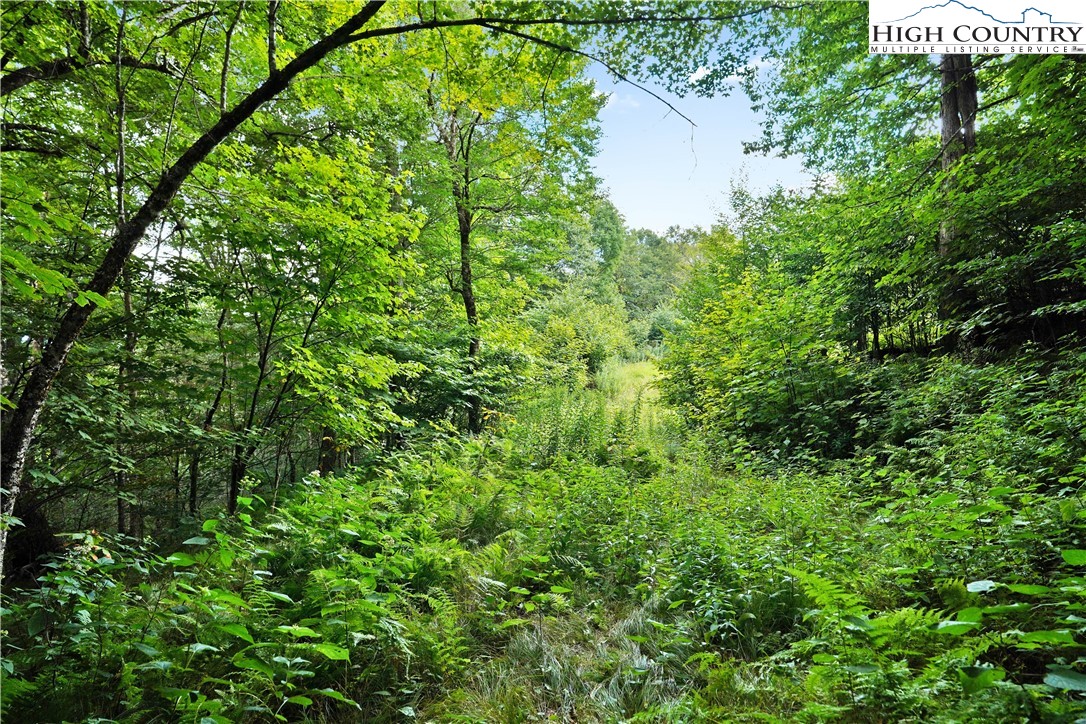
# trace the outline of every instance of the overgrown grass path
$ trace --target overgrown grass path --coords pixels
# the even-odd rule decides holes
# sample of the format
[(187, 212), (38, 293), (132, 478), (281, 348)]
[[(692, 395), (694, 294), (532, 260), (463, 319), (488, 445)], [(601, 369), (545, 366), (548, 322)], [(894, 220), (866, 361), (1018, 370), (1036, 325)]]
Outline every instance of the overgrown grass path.
[[(474, 648), (469, 676), (427, 710), (438, 719), (462, 717), (466, 721), (988, 721), (1073, 720), (1084, 707), (1071, 693), (1053, 695), (1053, 675), (1078, 677), (1050, 647), (1073, 640), (1050, 624), (1031, 641), (1017, 629), (1034, 608), (1023, 595), (999, 595), (994, 581), (975, 581), (988, 564), (1019, 584), (1002, 590), (1044, 595), (1020, 540), (1000, 547), (998, 541), (1015, 527), (986, 525), (982, 515), (999, 509), (997, 502), (962, 520), (956, 497), (939, 494), (902, 501), (863, 465), (813, 471), (713, 454), (722, 447), (684, 424), (661, 402), (651, 362), (605, 365), (591, 390), (556, 389), (535, 393), (492, 441), (502, 452), (476, 469), (488, 492), (461, 507), (460, 535), (470, 552), (456, 597)], [(1067, 579), (1072, 588), (1081, 596), (1082, 579)], [(969, 548), (948, 548), (950, 538)]]
[[(495, 467), (482, 466), (479, 473), (494, 487), (463, 510), (462, 530), (471, 552), (465, 584), (458, 597), (476, 626), (475, 641), (494, 642), (475, 655), (480, 665), (460, 688), (433, 706), (434, 715), (480, 717), (488, 721), (560, 720), (613, 721), (702, 720), (748, 708), (787, 715), (800, 698), (797, 678), (770, 665), (746, 666), (783, 650), (809, 632), (795, 576), (788, 573), (802, 561), (829, 560), (845, 538), (855, 537), (854, 510), (840, 495), (827, 495), (831, 482), (744, 475), (724, 468), (659, 399), (652, 362), (610, 364), (598, 373), (595, 390), (548, 390), (523, 405), (498, 439), (505, 449)], [(743, 662), (742, 675), (734, 676), (731, 661)]]

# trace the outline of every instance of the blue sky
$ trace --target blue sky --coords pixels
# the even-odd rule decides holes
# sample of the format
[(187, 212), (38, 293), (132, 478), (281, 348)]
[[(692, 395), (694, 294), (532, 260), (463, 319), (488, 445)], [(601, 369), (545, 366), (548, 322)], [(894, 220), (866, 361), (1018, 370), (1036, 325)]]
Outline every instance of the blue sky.
[(630, 228), (647, 228), (662, 233), (669, 225), (709, 227), (726, 208), (730, 183), (745, 176), (747, 187), (763, 191), (778, 183), (787, 187), (808, 185), (811, 177), (802, 171), (801, 159), (744, 155), (741, 142), (755, 140), (760, 136), (759, 117), (750, 110), (749, 100), (737, 87), (731, 96), (707, 99), (691, 95), (681, 99), (651, 84), (643, 84), (665, 98), (697, 124), (692, 130), (690, 124), (650, 95), (629, 84), (611, 82), (605, 70), (597, 66), (589, 70), (599, 90), (612, 96), (600, 116), (603, 134), (594, 166), (611, 198)]

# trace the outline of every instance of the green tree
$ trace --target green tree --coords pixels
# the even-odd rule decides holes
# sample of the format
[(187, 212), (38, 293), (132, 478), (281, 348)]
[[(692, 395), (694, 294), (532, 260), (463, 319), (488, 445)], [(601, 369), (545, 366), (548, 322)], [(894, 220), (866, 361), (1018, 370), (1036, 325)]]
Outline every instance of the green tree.
[[(434, 135), (444, 153), (438, 181), (449, 201), (432, 209), (440, 215), (430, 227), (433, 245), (445, 246), (446, 235), (454, 239), (452, 259), (436, 261), (444, 268), (448, 289), (461, 300), (468, 338), (466, 355), (469, 377), (479, 372), (481, 343), (479, 290), (503, 277), (506, 281), (542, 268), (555, 254), (560, 219), (569, 217), (578, 204), (576, 194), (592, 188), (587, 162), (595, 147), (595, 115), (602, 104), (583, 75), (584, 61), (547, 47), (534, 46), (519, 38), (488, 40), (482, 30), (472, 29), (451, 37), (441, 36), (445, 67), (430, 74), (427, 96)], [(467, 428), (475, 434), (482, 429), (482, 398), (477, 392), (466, 395)]]
[[(93, 314), (124, 275), (127, 263), (157, 225), (164, 239), (187, 224), (183, 187), (224, 141), (261, 123), (265, 131), (277, 134), (275, 109), (265, 109), (301, 76), (321, 63), (325, 74), (361, 77), (381, 67), (381, 53), (397, 51), (397, 39), (436, 29), (476, 27), (563, 53), (582, 54), (589, 40), (602, 37), (608, 63), (618, 74), (663, 76), (679, 88), (696, 65), (717, 50), (736, 60), (742, 53), (726, 47), (719, 29), (766, 8), (749, 3), (595, 4), (557, 10), (550, 4), (481, 3), (467, 7), (430, 3), (410, 7), (374, 2), (347, 5), (262, 3), (161, 5), (102, 2), (6, 4), (0, 17), (6, 49), (0, 93), (6, 96), (4, 150), (21, 158), (6, 174), (5, 238), (23, 240), (4, 249), (7, 286), (28, 296), (48, 290), (57, 306), (52, 320), (37, 328), (53, 331), (15, 337), (41, 340), (8, 354), (25, 373), (14, 377), (5, 390), (13, 405), (5, 412), (1, 485), (4, 489), (0, 549), (6, 544), (7, 522), (24, 483), (33, 438), (50, 393)], [(61, 239), (58, 249), (70, 243), (80, 264), (67, 275), (38, 254), (36, 243), (45, 236)], [(343, 82), (328, 102), (337, 106), (351, 91)], [(124, 337), (125, 354), (131, 356), (140, 344), (131, 334)], [(147, 132), (133, 134), (129, 121), (139, 115)], [(116, 129), (115, 136), (91, 137), (89, 129)], [(88, 191), (90, 203), (79, 203), (80, 189)], [(309, 96), (310, 111), (324, 102)], [(386, 160), (394, 164), (396, 153), (385, 153)]]

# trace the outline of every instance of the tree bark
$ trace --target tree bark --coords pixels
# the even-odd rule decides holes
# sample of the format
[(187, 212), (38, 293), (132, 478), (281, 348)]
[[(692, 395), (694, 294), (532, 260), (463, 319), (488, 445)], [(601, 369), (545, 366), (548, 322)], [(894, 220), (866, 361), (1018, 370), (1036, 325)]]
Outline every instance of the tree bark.
[[(297, 75), (315, 65), (330, 52), (353, 41), (352, 35), (374, 17), (384, 4), (383, 0), (373, 0), (341, 26), (303, 52), (281, 70), (273, 73), (259, 86), (192, 144), (160, 179), (137, 213), (119, 229), (87, 288), (91, 292), (103, 296), (107, 295), (118, 279), (125, 264), (149, 226), (158, 219), (196, 167), (224, 140), (266, 103), (283, 91)], [(11, 514), (18, 496), (34, 432), (53, 384), (66, 362), (68, 355), (96, 307), (92, 300), (82, 305), (73, 303), (65, 313), (4, 426), (0, 467), (0, 561), (7, 544), (7, 524), (1, 519)], [(9, 83), (5, 83), (5, 93), (13, 89)]]
[[(452, 189), (456, 207), (459, 239), (459, 285), (457, 289), (462, 299), (469, 331), (469, 343), (467, 352), (469, 372), (473, 378), (478, 368), (478, 355), (481, 345), (478, 329), (478, 313), (473, 284), (473, 274), (471, 254), (471, 237), (474, 221), (471, 205), (471, 153), (475, 129), (481, 118), (477, 113), (465, 129), (460, 128), (457, 117), (457, 110), (454, 110), (445, 133), (445, 143), (450, 163), (456, 171), (453, 180)], [(482, 431), (482, 404), (479, 395), (473, 392), (467, 396), (468, 429), (473, 435)]]
[(0, 79), (0, 97), (5, 96), (19, 89), (36, 82), (57, 79), (86, 68), (108, 64), (117, 64), (130, 68), (156, 71), (174, 77), (174, 72), (168, 64), (148, 62), (129, 56), (115, 56), (107, 59), (91, 61), (82, 56), (70, 56), (43, 62), (35, 66), (30, 66), (13, 71)]
[(339, 455), (336, 442), (336, 433), (334, 429), (326, 425), (320, 430), (320, 437), (318, 467), (318, 471), (322, 477), (332, 474), (335, 470)]
[[(478, 313), (473, 287), (471, 256), (471, 224), (470, 213), (458, 198), (457, 206), (460, 246), (460, 281), (459, 288), (469, 329), (468, 361), (470, 372), (474, 377), (478, 364), (478, 355), (481, 345), (478, 329)], [(481, 400), (477, 394), (471, 393), (468, 397), (468, 428), (471, 433), (476, 434), (482, 431)]]
[(279, 0), (270, 0), (268, 6), (267, 50), (269, 74), (274, 74), (278, 71), (276, 58), (277, 54), (276, 37), (277, 14), (279, 5)]
[(54, 534), (41, 504), (32, 491), (27, 491), (16, 503), (13, 513), (24, 525), (13, 533), (10, 546), (6, 551), (7, 559), (4, 563), (5, 581), (16, 579), (33, 580), (40, 570), (39, 559), (44, 556), (53, 556), (61, 552), (61, 546)]
[[(116, 51), (118, 60), (115, 66), (115, 89), (117, 100), (117, 150), (115, 174), (116, 202), (116, 224), (118, 231), (124, 226), (126, 219), (126, 182), (127, 178), (126, 159), (126, 95), (120, 60), (122, 56), (128, 8), (124, 6), (118, 27)], [(133, 326), (133, 311), (130, 276), (127, 267), (123, 267), (121, 277), (121, 289), (123, 302), (125, 343), (123, 355), (118, 366), (118, 389), (122, 394), (127, 392), (130, 412), (136, 408), (136, 396), (129, 383), (130, 365), (134, 358), (137, 339)], [(115, 476), (116, 486), (117, 532), (122, 535), (130, 534), (125, 496), (129, 483), (127, 472), (119, 469)], [(118, 444), (118, 453), (124, 454), (124, 442)]]
[[(949, 171), (968, 153), (976, 148), (977, 84), (970, 54), (944, 54), (940, 63), (941, 84), (941, 114), (942, 167), (944, 171)], [(954, 251), (959, 232), (952, 210), (949, 210), (940, 227), (938, 253), (945, 257)], [(952, 193), (954, 189), (948, 181), (947, 192)]]
[[(188, 510), (190, 515), (194, 517), (198, 514), (198, 498), (199, 466), (202, 454), (202, 444), (197, 444), (192, 453), (189, 466)], [(206, 434), (210, 432), (214, 419), (222, 400), (227, 382), (227, 374), (226, 361), (224, 357), (220, 379), (220, 383), (212, 403), (205, 414), (201, 429)], [(226, 317), (225, 308), (220, 315), (220, 329)]]
[[(447, 275), (451, 290), (461, 296), (469, 329), (469, 341), (467, 353), (469, 373), (473, 378), (477, 370), (477, 359), (481, 344), (478, 329), (478, 312), (473, 286), (473, 273), (471, 257), (471, 238), (474, 222), (471, 195), (471, 153), (475, 130), (481, 119), (481, 114), (475, 113), (465, 127), (461, 127), (459, 115), (462, 108), (456, 107), (447, 110), (439, 108), (431, 87), (428, 91), (428, 103), (434, 116), (435, 132), (443, 145), (452, 171), (451, 188), (456, 213), (459, 243), (459, 280), (457, 284), (456, 272), (448, 270)], [(466, 396), (469, 433), (476, 434), (482, 431), (481, 400), (477, 394), (471, 392)]]
[(244, 10), (245, 0), (239, 0), (234, 18), (226, 31), (222, 67), (220, 77), (220, 94), (219, 98), (220, 114), (226, 113), (226, 108), (231, 52), (233, 34)]
[(231, 460), (230, 475), (227, 504), (228, 513), (232, 515), (236, 512), (237, 504), (240, 493), (242, 480), (246, 477), (249, 457), (246, 453), (245, 447), (239, 444), (234, 446), (233, 456)]

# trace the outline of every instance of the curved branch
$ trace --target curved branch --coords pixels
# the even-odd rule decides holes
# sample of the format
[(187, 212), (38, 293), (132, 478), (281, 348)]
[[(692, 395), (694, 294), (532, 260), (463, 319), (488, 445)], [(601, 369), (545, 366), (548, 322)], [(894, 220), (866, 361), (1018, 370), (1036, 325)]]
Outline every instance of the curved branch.
[(660, 16), (644, 14), (613, 18), (583, 18), (551, 17), (518, 19), (489, 16), (442, 20), (433, 19), (362, 31), (351, 36), (350, 42), (367, 39), (403, 34), (417, 31), (470, 26), (484, 27), (492, 31), (514, 36), (561, 52), (575, 54), (602, 65), (617, 78), (648, 94), (662, 103), (693, 126), (695, 122), (659, 95), (634, 81), (598, 56), (580, 50), (519, 31), (513, 28), (541, 25), (554, 25), (584, 27), (617, 26), (644, 23), (676, 23), (733, 21), (775, 10), (796, 10), (813, 4), (808, 2), (790, 4), (775, 3), (758, 6), (746, 11), (732, 14), (679, 16), (674, 15)]
[(78, 56), (70, 56), (41, 63), (37, 65), (17, 69), (5, 75), (0, 80), (0, 96), (7, 95), (34, 82), (54, 80), (86, 68), (103, 65), (117, 65), (130, 68), (157, 71), (173, 77), (177, 77), (168, 63), (150, 63), (131, 56), (113, 56), (104, 59), (90, 61)]
[(674, 105), (652, 90), (632, 80), (613, 66), (599, 57), (587, 52), (537, 37), (515, 30), (488, 23), (481, 23), (480, 26), (495, 32), (507, 34), (533, 42), (560, 52), (573, 54), (590, 60), (603, 66), (614, 76), (621, 81), (629, 84), (654, 98), (669, 108), (673, 112), (688, 122), (691, 126), (696, 127), (697, 123), (677, 109)]
[(551, 17), (518, 19), (491, 16), (444, 20), (430, 20), (363, 31), (351, 36), (350, 41), (401, 34), (419, 30), (499, 24), (505, 26), (555, 25), (581, 27), (618, 26), (645, 23), (671, 23), (723, 21), (738, 20), (774, 10), (796, 10), (815, 4), (810, 1), (792, 4), (771, 4), (761, 5), (744, 12), (724, 15), (660, 16), (642, 14), (615, 18), (583, 18)]

